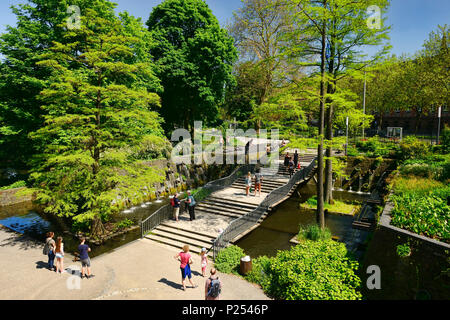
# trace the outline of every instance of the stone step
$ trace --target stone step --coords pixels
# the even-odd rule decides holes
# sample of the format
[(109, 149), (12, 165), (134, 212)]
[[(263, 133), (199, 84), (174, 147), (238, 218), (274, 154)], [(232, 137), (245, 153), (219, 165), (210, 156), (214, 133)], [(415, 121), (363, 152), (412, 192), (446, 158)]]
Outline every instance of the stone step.
[[(184, 243), (174, 240), (155, 235), (151, 234), (148, 235), (144, 237), (152, 241), (153, 241), (176, 248), (182, 250), (183, 246), (187, 243)], [(190, 251), (193, 253), (199, 254), (201, 252), (201, 248), (200, 248), (196, 246), (191, 246), (190, 244)], [(209, 252), (207, 253), (209, 257), (213, 257), (213, 252), (211, 248), (207, 248), (207, 252), (209, 249)]]
[(214, 241), (215, 237), (202, 235), (203, 234), (193, 233), (192, 231), (188, 230), (172, 228), (165, 225), (160, 225), (153, 230), (156, 230), (162, 231), (170, 233), (175, 233), (181, 236), (185, 237), (190, 238), (208, 243)]
[(233, 205), (242, 207), (255, 208), (259, 205), (251, 203), (250, 203), (237, 200), (233, 199), (228, 199), (213, 197), (211, 196), (206, 199), (206, 200), (210, 201), (214, 201), (214, 203), (223, 203), (228, 204), (233, 203)]
[(205, 247), (205, 248), (209, 249), (213, 244), (214, 239), (207, 241), (199, 240), (192, 237), (194, 236), (186, 236), (175, 233), (157, 229), (152, 230), (151, 234), (156, 236), (165, 238), (180, 242), (186, 244), (201, 248)]
[(233, 218), (237, 218), (241, 216), (241, 214), (235, 213), (226, 212), (218, 210), (213, 210), (203, 209), (204, 208), (196, 210), (196, 214), (197, 214), (197, 210), (199, 214), (203, 213), (219, 215), (228, 217)]
[(164, 226), (175, 230), (184, 231), (201, 236), (212, 239), (218, 237), (214, 234), (209, 234), (203, 231), (201, 232), (195, 230), (185, 229), (180, 227), (176, 225), (169, 224), (168, 222), (164, 222), (159, 225), (160, 226)]
[(221, 212), (223, 211), (227, 213), (231, 213), (240, 214), (252, 211), (252, 209), (247, 209), (235, 207), (227, 207), (220, 205), (221, 206), (215, 205), (213, 205), (201, 203), (196, 206), (196, 210), (209, 210)]
[(256, 205), (251, 207), (250, 206), (246, 206), (236, 205), (232, 202), (234, 200), (232, 200), (228, 203), (220, 203), (212, 201), (203, 201), (196, 206), (203, 205), (211, 207), (215, 207), (219, 206), (220, 208), (235, 209), (239, 210), (250, 211), (257, 207)]
[(197, 205), (196, 210), (202, 210), (202, 211), (220, 214), (222, 213), (226, 214), (237, 215), (241, 215), (246, 213), (252, 211), (251, 209), (246, 209), (248, 210), (243, 209), (223, 208), (219, 206), (208, 206), (202, 205), (204, 206), (198, 206)]

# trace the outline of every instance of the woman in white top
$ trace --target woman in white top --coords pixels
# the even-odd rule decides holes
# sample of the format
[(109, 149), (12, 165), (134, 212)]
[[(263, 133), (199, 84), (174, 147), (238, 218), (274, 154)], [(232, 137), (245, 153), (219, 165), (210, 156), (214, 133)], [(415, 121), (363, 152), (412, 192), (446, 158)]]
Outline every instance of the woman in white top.
[(56, 265), (56, 272), (65, 273), (64, 266), (64, 245), (62, 241), (62, 237), (58, 237), (56, 243), (55, 249)]

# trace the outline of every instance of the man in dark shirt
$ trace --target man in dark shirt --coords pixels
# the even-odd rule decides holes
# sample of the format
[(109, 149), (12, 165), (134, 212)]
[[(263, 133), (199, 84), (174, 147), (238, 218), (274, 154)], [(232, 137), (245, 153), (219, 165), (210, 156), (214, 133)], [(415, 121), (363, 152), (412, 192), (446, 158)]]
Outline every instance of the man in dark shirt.
[(298, 166), (299, 157), (298, 156), (297, 150), (295, 150), (293, 162), (294, 162), (294, 167), (297, 168)]
[(90, 258), (89, 258), (88, 254), (91, 250), (88, 245), (85, 244), (85, 238), (81, 237), (80, 241), (80, 245), (78, 247), (79, 253), (79, 257), (82, 264), (81, 274), (81, 278), (83, 278), (85, 274), (85, 270), (87, 269), (87, 273), (86, 278), (91, 278)]

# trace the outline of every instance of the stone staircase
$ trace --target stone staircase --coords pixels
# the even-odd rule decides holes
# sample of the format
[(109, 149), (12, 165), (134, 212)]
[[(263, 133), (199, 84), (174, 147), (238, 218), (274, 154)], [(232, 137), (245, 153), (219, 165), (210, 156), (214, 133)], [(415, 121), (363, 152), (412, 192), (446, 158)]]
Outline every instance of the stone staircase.
[(152, 230), (152, 232), (145, 237), (145, 238), (167, 245), (177, 248), (181, 250), (184, 245), (189, 245), (191, 253), (195, 253), (200, 254), (201, 250), (203, 247), (207, 249), (208, 252), (208, 256), (212, 257), (212, 251), (208, 251), (210, 250), (216, 237), (216, 236), (202, 232), (192, 231), (194, 230), (188, 230), (165, 223), (161, 223), (159, 226)]
[[(176, 248), (180, 250), (185, 244), (189, 245), (191, 253), (199, 253), (204, 246), (208, 250), (208, 255), (212, 256), (212, 248), (214, 240), (218, 237), (217, 225), (219, 221), (223, 229), (236, 219), (245, 215), (258, 207), (259, 202), (255, 202), (255, 197), (245, 197), (245, 177), (243, 176), (234, 181), (229, 190), (240, 189), (241, 197), (232, 196), (232, 198), (220, 197), (214, 193), (202, 201), (197, 203), (195, 210), (196, 220), (190, 222), (186, 215), (188, 214), (180, 212), (180, 219), (185, 221), (183, 223), (170, 220), (163, 222), (145, 237), (153, 241)], [(286, 184), (289, 180), (289, 174), (288, 170), (281, 161), (277, 168), (262, 168), (263, 180), (261, 189), (262, 193), (269, 193), (278, 188)], [(303, 166), (314, 159), (315, 155), (305, 155), (298, 157)], [(262, 222), (269, 213), (268, 211), (259, 219), (258, 224)], [(257, 201), (261, 201), (266, 197), (262, 195)], [(293, 187), (288, 197), (293, 193), (296, 187)], [(181, 212), (184, 207), (180, 208)]]

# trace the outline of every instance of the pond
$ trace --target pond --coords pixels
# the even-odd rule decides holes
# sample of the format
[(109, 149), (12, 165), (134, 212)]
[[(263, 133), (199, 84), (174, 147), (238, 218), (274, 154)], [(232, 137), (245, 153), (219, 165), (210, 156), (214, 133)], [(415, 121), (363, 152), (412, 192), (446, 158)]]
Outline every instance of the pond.
[[(19, 233), (26, 235), (35, 240), (44, 242), (46, 233), (52, 230), (55, 234), (55, 238), (62, 235), (66, 252), (69, 253), (77, 252), (77, 248), (79, 244), (78, 239), (72, 236), (66, 227), (56, 219), (52, 219), (43, 214), (38, 212), (27, 206), (19, 206), (4, 207), (0, 208), (0, 224)], [(137, 229), (112, 238), (99, 245), (89, 243), (92, 249), (90, 256), (94, 257), (112, 250), (137, 239), (141, 236), (140, 229)], [(168, 203), (168, 199), (162, 199), (151, 202), (147, 202), (145, 206), (136, 206), (119, 214), (118, 220), (127, 218), (133, 221), (138, 222)]]
[[(289, 249), (292, 245), (289, 241), (298, 233), (300, 226), (307, 226), (316, 223), (316, 215), (314, 210), (301, 208), (299, 205), (317, 193), (315, 185), (311, 182), (301, 187), (297, 190), (301, 196), (295, 193), (292, 197), (281, 204), (262, 222), (260, 226), (244, 237), (235, 244), (241, 247), (249, 255), (254, 258), (263, 255), (272, 256), (276, 255), (277, 251)], [(338, 237), (340, 241), (345, 241), (350, 235), (352, 228), (353, 217), (340, 215), (329, 214), (325, 216), (326, 225), (330, 230), (332, 235)], [(362, 202), (367, 195), (360, 195), (353, 193), (339, 191), (335, 191), (333, 195), (336, 200), (341, 200), (358, 202)]]

